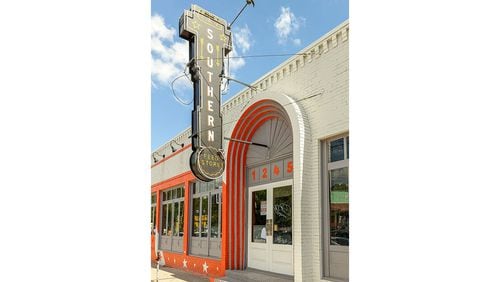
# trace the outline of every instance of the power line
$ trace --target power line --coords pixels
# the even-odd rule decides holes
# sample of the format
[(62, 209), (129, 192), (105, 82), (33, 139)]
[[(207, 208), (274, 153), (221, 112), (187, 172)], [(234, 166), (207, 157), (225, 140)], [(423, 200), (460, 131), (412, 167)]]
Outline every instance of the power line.
[(183, 74), (175, 78), (170, 84), (173, 95), (176, 100), (180, 103), (187, 106), (193, 103), (193, 98), (190, 102), (186, 102), (179, 98), (176, 93), (174, 89), (173, 85), (177, 79), (178, 79), (184, 76), (190, 81), (191, 81), (189, 77), (187, 76), (186, 72), (187, 64), (183, 71)]
[[(323, 90), (322, 92), (316, 93), (297, 100), (291, 102), (286, 104), (282, 105), (282, 107), (288, 106), (288, 105), (303, 101), (309, 99), (319, 96), (323, 94)], [(211, 130), (215, 128), (223, 127), (224, 126), (238, 121), (240, 119), (236, 119), (231, 121), (221, 124), (223, 125), (217, 126), (215, 126), (211, 128), (199, 131), (196, 133), (191, 132), (191, 136), (187, 137), (190, 138), (193, 136), (193, 135), (202, 133), (206, 131)], [(243, 111), (244, 108), (243, 108), (239, 111)], [(246, 107), (246, 106), (247, 105), (243, 106)]]
[(309, 55), (315, 53), (313, 52), (308, 52), (304, 53), (292, 53), (272, 54), (267, 54), (253, 55), (233, 56), (231, 57), (229, 56), (225, 58), (195, 58), (193, 59), (201, 61), (210, 59), (217, 60), (231, 59), (248, 58), (255, 58), (274, 57), (290, 56), (297, 55)]

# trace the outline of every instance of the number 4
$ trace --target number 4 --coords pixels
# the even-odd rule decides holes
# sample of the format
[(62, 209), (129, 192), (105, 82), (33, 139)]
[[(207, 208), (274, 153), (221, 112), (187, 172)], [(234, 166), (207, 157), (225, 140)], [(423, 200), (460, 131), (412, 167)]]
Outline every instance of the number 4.
[(279, 175), (280, 171), (279, 167), (276, 165), (274, 165), (274, 170), (273, 168), (274, 175)]

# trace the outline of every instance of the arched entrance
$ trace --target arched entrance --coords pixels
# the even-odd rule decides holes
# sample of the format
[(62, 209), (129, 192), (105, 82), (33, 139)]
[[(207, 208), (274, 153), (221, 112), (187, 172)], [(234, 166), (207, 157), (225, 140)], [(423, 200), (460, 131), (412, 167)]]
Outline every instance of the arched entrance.
[(251, 141), (269, 145), (268, 147), (250, 146), (247, 155), (246, 163), (247, 177), (247, 241), (247, 267), (290, 275), (293, 275), (293, 192), (293, 139), (291, 127), (289, 121), (278, 117), (267, 121), (255, 132)]
[[(259, 147), (237, 142), (229, 142), (227, 159), (225, 204), (227, 208), (226, 219), (227, 240), (225, 246), (225, 260), (227, 269), (242, 269), (248, 266), (282, 273), (293, 274), (292, 224), (293, 164), (293, 139), (292, 128), (289, 117), (285, 109), (275, 101), (269, 100), (262, 100), (255, 103), (246, 110), (236, 124), (230, 138), (266, 144), (268, 148)], [(286, 266), (282, 267), (269, 261), (257, 263), (248, 261), (255, 257), (262, 257), (262, 253), (268, 253), (270, 258), (274, 257), (285, 262)], [(261, 247), (260, 251), (254, 252), (254, 246)], [(281, 209), (277, 215), (274, 211), (277, 207)]]

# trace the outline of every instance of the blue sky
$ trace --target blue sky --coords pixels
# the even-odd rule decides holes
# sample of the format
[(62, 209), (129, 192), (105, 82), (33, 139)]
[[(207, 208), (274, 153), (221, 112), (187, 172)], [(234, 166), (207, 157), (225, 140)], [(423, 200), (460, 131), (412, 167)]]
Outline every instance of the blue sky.
[[(195, 4), (231, 22), (246, 2), (242, 0), (193, 1), (175, 0), (152, 0), (151, 5), (152, 38), (151, 134), (151, 149), (154, 150), (191, 125), (192, 104), (183, 105), (192, 101), (193, 90), (190, 83), (184, 76), (174, 82), (174, 90), (180, 102), (175, 98), (170, 87), (170, 82), (181, 74), (188, 58), (186, 41), (178, 37), (178, 21), (184, 10)], [(307, 1), (255, 0), (255, 7), (248, 6), (232, 26), (234, 50), (229, 56), (296, 53), (348, 18), (348, 0), (313, 0)], [(247, 83), (251, 83), (288, 58), (289, 56), (281, 57), (249, 58), (231, 59), (230, 64), (230, 76)], [(232, 82), (222, 100), (226, 101), (245, 87)]]

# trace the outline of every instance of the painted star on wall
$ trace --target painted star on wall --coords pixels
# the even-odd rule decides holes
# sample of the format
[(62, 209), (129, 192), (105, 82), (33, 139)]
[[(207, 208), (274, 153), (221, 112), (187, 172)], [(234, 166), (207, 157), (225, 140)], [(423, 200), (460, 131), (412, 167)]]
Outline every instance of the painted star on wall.
[(183, 261), (183, 267), (186, 268), (187, 268), (187, 261), (185, 258)]
[(206, 264), (206, 260), (203, 265), (203, 272), (208, 272), (208, 265)]

